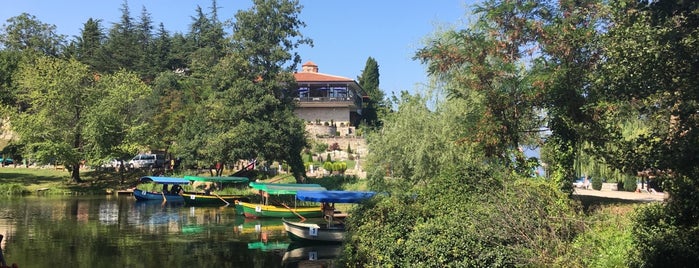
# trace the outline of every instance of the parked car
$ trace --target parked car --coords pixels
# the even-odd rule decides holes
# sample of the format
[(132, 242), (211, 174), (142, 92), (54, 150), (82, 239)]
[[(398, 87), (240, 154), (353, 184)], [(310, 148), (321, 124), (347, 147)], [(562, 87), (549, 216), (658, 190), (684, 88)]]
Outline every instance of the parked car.
[(10, 165), (14, 163), (13, 159), (9, 158), (4, 158), (0, 157), (0, 163), (2, 163), (2, 165)]
[(104, 169), (118, 169), (122, 163), (126, 166), (127, 162), (128, 164), (128, 160), (123, 161), (119, 159), (113, 158), (115, 159), (110, 159), (110, 160), (102, 164), (100, 167)]
[(159, 168), (164, 166), (165, 162), (165, 156), (160, 154), (139, 154), (134, 157), (129, 161), (127, 165), (130, 169), (147, 168)]

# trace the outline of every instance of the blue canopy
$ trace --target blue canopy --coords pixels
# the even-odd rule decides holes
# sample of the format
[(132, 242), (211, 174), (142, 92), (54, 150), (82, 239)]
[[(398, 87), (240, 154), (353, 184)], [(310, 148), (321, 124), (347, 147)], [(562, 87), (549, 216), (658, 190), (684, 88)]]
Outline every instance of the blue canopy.
[(375, 192), (361, 191), (341, 191), (337, 190), (333, 191), (309, 191), (299, 190), (296, 195), (297, 199), (304, 201), (311, 201), (329, 203), (358, 203), (375, 195)]
[(182, 178), (168, 177), (147, 176), (146, 176), (139, 178), (139, 182), (149, 182), (151, 181), (158, 184), (187, 184), (191, 183), (189, 181)]

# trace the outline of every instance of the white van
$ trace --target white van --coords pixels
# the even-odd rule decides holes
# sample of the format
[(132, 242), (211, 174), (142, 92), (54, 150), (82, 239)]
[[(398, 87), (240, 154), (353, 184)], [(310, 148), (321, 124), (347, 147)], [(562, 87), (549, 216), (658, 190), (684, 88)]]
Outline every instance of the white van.
[(164, 155), (156, 154), (139, 154), (134, 157), (129, 161), (127, 165), (130, 169), (147, 168), (159, 168), (164, 166), (165, 162)]

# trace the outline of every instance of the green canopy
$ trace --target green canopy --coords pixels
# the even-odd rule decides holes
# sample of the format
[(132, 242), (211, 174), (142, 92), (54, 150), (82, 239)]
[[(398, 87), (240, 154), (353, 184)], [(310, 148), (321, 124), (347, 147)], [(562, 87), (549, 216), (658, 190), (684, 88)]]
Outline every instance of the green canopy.
[(299, 190), (312, 191), (324, 191), (327, 189), (317, 184), (297, 184), (293, 183), (289, 184), (265, 183), (250, 182), (249, 186), (256, 190), (264, 191), (270, 194), (288, 194), (295, 195)]

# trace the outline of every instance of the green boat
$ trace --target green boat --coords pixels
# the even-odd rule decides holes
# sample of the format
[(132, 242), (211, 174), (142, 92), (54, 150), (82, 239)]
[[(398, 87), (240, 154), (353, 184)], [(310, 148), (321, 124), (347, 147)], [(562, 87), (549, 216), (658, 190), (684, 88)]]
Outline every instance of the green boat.
[[(182, 196), (186, 205), (191, 206), (217, 206), (232, 205), (239, 201), (249, 202), (250, 201), (249, 197), (242, 195), (220, 195), (213, 192), (184, 192)], [(226, 183), (244, 183), (249, 181), (249, 179), (245, 177), (211, 177), (189, 176), (185, 176), (184, 180), (203, 182), (212, 182), (219, 183), (222, 185)]]
[(270, 195), (295, 195), (299, 190), (314, 191), (322, 191), (327, 189), (317, 184), (286, 184), (264, 183), (250, 182), (249, 185), (252, 189), (257, 190), (262, 197), (263, 204), (254, 204), (243, 201), (236, 202), (236, 209), (243, 212), (246, 218), (252, 218), (313, 218), (322, 217), (322, 211), (321, 206), (317, 205), (309, 206), (297, 206), (296, 204), (286, 205), (269, 205), (269, 201)]

